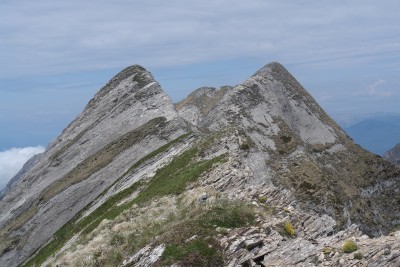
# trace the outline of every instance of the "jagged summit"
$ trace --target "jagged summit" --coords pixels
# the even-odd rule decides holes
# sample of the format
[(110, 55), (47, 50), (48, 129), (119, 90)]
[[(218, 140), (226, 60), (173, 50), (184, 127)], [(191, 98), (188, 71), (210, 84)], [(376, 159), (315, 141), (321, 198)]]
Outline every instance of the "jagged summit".
[[(400, 189), (400, 169), (355, 145), (300, 84), (281, 64), (274, 62), (265, 66), (236, 87), (201, 87), (175, 106), (148, 71), (138, 65), (126, 68), (109, 81), (90, 101), (84, 110), (31, 166), (21, 173), (0, 202), (0, 266), (16, 266), (25, 262), (27, 266), (52, 264), (57, 265), (121, 265), (144, 266), (181, 264), (191, 266), (201, 259), (204, 265), (227, 266), (250, 266), (263, 263), (289, 266), (315, 264), (315, 260), (328, 243), (338, 252), (342, 242), (349, 237), (361, 238), (363, 234), (378, 236), (397, 229), (400, 221), (400, 213), (398, 193)], [(374, 261), (377, 266), (386, 260), (372, 254), (386, 239), (395, 244), (393, 240), (382, 237), (377, 239), (365, 257)], [(201, 253), (190, 254), (191, 249), (210, 248), (211, 259), (204, 259)], [(341, 253), (331, 253), (329, 266), (337, 266)], [(178, 254), (186, 258), (181, 260), (163, 253), (181, 250)], [(231, 208), (238, 217), (224, 221)], [(114, 255), (111, 263), (105, 259), (106, 255)]]

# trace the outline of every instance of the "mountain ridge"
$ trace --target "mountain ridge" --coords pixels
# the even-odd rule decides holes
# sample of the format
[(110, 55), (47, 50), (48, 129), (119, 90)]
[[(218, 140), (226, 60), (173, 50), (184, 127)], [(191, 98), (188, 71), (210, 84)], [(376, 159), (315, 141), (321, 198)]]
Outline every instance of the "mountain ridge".
[(398, 166), (400, 166), (400, 144), (397, 144), (395, 147), (384, 153), (383, 157), (390, 162)]
[[(168, 140), (169, 136), (158, 138), (160, 133), (156, 119), (163, 116), (168, 122), (163, 124), (166, 132), (171, 131), (171, 136), (176, 138), (176, 133), (182, 134), (186, 132), (179, 119), (168, 96), (164, 93), (153, 79), (150, 73), (136, 66), (127, 68), (118, 74), (89, 101), (82, 114), (77, 117), (49, 147), (43, 155), (43, 159), (18, 181), (16, 186), (12, 187), (4, 197), (0, 205), (1, 211), (6, 206), (13, 206), (6, 212), (2, 212), (0, 219), (1, 235), (13, 229), (17, 230), (29, 220), (30, 230), (29, 239), (22, 242), (32, 249), (24, 252), (29, 254), (39, 247), (36, 246), (45, 241), (61, 226), (105, 189), (111, 181), (100, 176), (106, 176), (107, 170), (103, 167), (115, 161), (113, 170), (117, 174), (122, 172), (115, 167), (122, 164), (109, 157), (110, 153), (114, 157), (122, 153), (118, 141), (119, 136), (129, 145), (141, 146), (142, 153), (146, 154), (166, 143), (163, 138)], [(124, 159), (120, 158), (121, 162), (126, 162), (129, 158), (134, 160), (137, 155), (130, 155), (125, 152)], [(47, 216), (58, 218), (52, 223), (54, 227), (45, 224)], [(99, 173), (97, 178), (92, 180), (88, 179), (95, 172), (106, 170), (104, 174)], [(94, 191), (88, 192), (82, 185), (77, 187), (78, 183), (86, 183)], [(148, 143), (144, 135), (156, 136), (153, 142)], [(25, 194), (21, 193), (26, 187), (31, 189)], [(51, 210), (56, 211), (53, 216), (48, 215)], [(16, 257), (24, 258), (29, 255), (24, 254)], [(146, 109), (146, 116), (140, 113)], [(20, 195), (26, 196), (20, 202)], [(69, 206), (73, 209), (68, 212), (59, 212), (69, 210)], [(51, 205), (55, 205), (55, 209), (49, 209)], [(5, 244), (14, 242), (12, 238)], [(131, 140), (135, 135), (137, 140)], [(75, 199), (82, 199), (78, 203)], [(99, 159), (95, 156), (100, 153)], [(73, 200), (69, 197), (74, 194)], [(14, 217), (14, 222), (9, 221)], [(36, 185), (34, 191), (32, 185)], [(146, 131), (141, 134), (140, 130)], [(98, 185), (94, 184), (97, 179)]]
[[(1, 247), (0, 264), (19, 265), (36, 251), (36, 256), (25, 262), (28, 267), (36, 262), (42, 263), (54, 253), (44, 251), (63, 247), (74, 235), (89, 235), (108, 221), (127, 215), (124, 210), (147, 209), (138, 205), (144, 202), (150, 207), (158, 201), (166, 201), (166, 207), (175, 201), (176, 195), (192, 199), (187, 203), (194, 203), (192, 191), (198, 194), (207, 189), (216, 198), (222, 194), (226, 199), (249, 202), (260, 197), (270, 198), (273, 205), (291, 208), (289, 219), (283, 214), (274, 214), (281, 222), (272, 226), (279, 241), (282, 236), (275, 227), (286, 220), (293, 220), (298, 230), (306, 223), (300, 214), (305, 214), (320, 224), (325, 223), (330, 227), (317, 231), (313, 225), (310, 231), (319, 233), (313, 238), (337, 237), (340, 241), (344, 233), (360, 237), (362, 232), (374, 237), (387, 234), (400, 224), (400, 212), (396, 200), (390, 197), (400, 190), (400, 170), (387, 162), (355, 145), (344, 132), (323, 110), (314, 99), (281, 64), (274, 62), (263, 67), (247, 80), (236, 87), (201, 88), (193, 92), (184, 100), (174, 105), (148, 71), (139, 65), (128, 67), (112, 78), (94, 97), (77, 117), (48, 148), (37, 164), (30, 169), (8, 190), (0, 204), (0, 231)], [(238, 264), (243, 258), (231, 251), (229, 260)], [(308, 233), (299, 233), (299, 243), (310, 237)], [(211, 246), (223, 241), (213, 238)], [(306, 243), (305, 248), (322, 246)], [(139, 254), (146, 260), (150, 255)], [(266, 253), (258, 257), (266, 260)], [(265, 223), (270, 223), (266, 219), (258, 218)], [(263, 205), (268, 201), (257, 200)], [(209, 198), (206, 193), (204, 201)]]

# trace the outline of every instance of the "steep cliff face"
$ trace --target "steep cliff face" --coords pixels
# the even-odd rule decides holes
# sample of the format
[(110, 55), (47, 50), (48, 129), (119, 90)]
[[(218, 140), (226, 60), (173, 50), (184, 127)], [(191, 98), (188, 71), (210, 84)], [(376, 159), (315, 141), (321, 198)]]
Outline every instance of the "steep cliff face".
[[(378, 157), (356, 146), (286, 69), (278, 63), (270, 63), (236, 87), (200, 88), (174, 106), (150, 74), (140, 66), (129, 67), (116, 76), (96, 94), (81, 114), (75, 119), (32, 167), (15, 180), (0, 203), (1, 250), (0, 265), (18, 265), (40, 248), (36, 254), (24, 263), (28, 266), (52, 264), (62, 266), (102, 266), (113, 265), (140, 266), (249, 266), (258, 265), (305, 266), (324, 262), (329, 266), (352, 262), (353, 258), (341, 256), (341, 245), (347, 239), (360, 240), (360, 249), (364, 254), (364, 260), (378, 265), (398, 260), (399, 247), (391, 237), (376, 239), (367, 247), (369, 238), (363, 234), (378, 236), (396, 230), (400, 222), (400, 170)], [(383, 251), (385, 242), (392, 244), (393, 256), (375, 258), (375, 251)]]
[(383, 157), (390, 162), (398, 166), (400, 166), (400, 144), (397, 144), (395, 147), (385, 153), (384, 153)]
[(82, 112), (49, 147), (37, 163), (11, 187), (0, 203), (0, 231), (2, 255), (0, 265), (19, 264), (49, 239), (56, 230), (68, 221), (112, 184), (133, 164), (144, 156), (186, 132), (186, 128), (178, 116), (170, 99), (161, 89), (150, 73), (140, 66), (133, 66), (124, 70), (113, 78), (108, 84), (99, 91)]

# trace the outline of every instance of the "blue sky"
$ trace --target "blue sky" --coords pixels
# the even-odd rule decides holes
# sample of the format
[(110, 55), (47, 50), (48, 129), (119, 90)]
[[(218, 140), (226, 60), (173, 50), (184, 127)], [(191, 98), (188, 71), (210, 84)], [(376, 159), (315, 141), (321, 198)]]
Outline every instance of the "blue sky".
[(76, 116), (99, 88), (124, 67), (134, 64), (140, 64), (149, 69), (174, 101), (180, 100), (192, 90), (202, 86), (237, 85), (270, 61), (278, 61), (285, 65), (328, 112), (336, 119), (377, 112), (399, 112), (400, 84), (400, 2), (396, 0), (321, 1), (241, 0), (192, 1), (170, 0), (129, 1), (125, 0), (99, 1), (1, 0), (0, 8), (0, 152), (14, 147), (45, 146)]

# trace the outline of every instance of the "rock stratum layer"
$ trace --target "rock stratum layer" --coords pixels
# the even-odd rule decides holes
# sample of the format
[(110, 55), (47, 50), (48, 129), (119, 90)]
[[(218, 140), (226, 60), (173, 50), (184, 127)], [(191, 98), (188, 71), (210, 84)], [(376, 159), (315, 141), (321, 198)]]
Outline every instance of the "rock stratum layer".
[[(332, 266), (367, 263), (371, 266), (396, 266), (399, 262), (399, 234), (396, 230), (400, 223), (400, 169), (354, 144), (343, 131), (322, 109), (311, 96), (281, 64), (271, 62), (237, 87), (199, 88), (175, 106), (148, 71), (137, 65), (125, 69), (100, 90), (81, 113), (46, 150), (19, 174), (8, 187), (0, 203), (0, 266), (34, 265), (75, 266), (194, 266), (314, 266)], [(344, 253), (342, 246), (347, 239), (357, 243), (358, 252)]]

